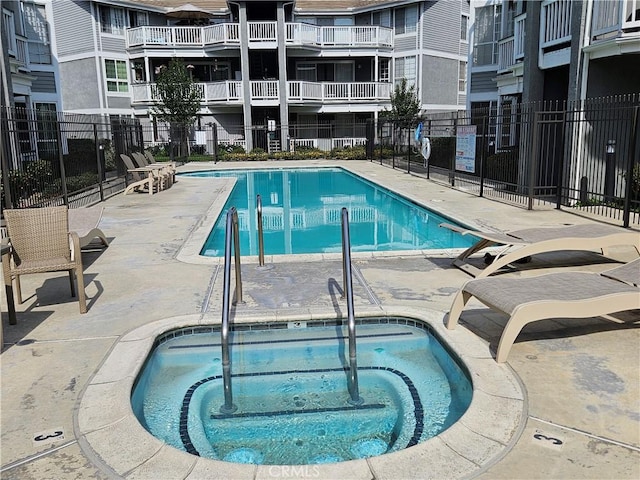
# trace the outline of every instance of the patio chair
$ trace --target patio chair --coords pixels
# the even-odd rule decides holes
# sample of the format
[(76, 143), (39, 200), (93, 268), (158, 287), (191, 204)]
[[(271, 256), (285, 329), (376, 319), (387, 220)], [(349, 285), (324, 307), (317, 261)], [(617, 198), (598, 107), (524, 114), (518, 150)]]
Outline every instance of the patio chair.
[(168, 164), (153, 163), (149, 162), (147, 158), (143, 153), (137, 152), (132, 152), (131, 156), (135, 164), (140, 168), (152, 168), (157, 169), (158, 175), (162, 176), (162, 189), (169, 188), (173, 183), (174, 172), (173, 172)]
[(86, 208), (73, 208), (68, 210), (69, 218), (69, 230), (78, 233), (81, 248), (88, 246), (97, 237), (104, 246), (108, 247), (109, 243), (103, 232), (98, 226), (104, 210), (103, 206), (95, 206)]
[(469, 280), (459, 291), (453, 301), (446, 324), (448, 329), (454, 329), (466, 304), (474, 297), (487, 306), (510, 316), (499, 341), (495, 360), (500, 363), (505, 361), (516, 338), (525, 325), (540, 320), (555, 318), (590, 318), (629, 310), (640, 309), (640, 258), (602, 273), (580, 272), (556, 272), (533, 277), (505, 278), (504, 276)]
[(176, 171), (177, 167), (176, 163), (172, 161), (166, 162), (157, 162), (152, 153), (148, 150), (144, 150), (143, 154), (149, 164), (166, 165), (169, 170), (173, 173), (172, 183), (176, 183), (177, 180), (176, 175)]
[(69, 271), (72, 296), (76, 296), (74, 281), (74, 276), (77, 281), (78, 298), (80, 307), (80, 313), (86, 313), (87, 309), (84, 285), (82, 258), (80, 252), (80, 241), (77, 233), (69, 230), (68, 210), (67, 206), (19, 209), (5, 209), (4, 212), (11, 250), (2, 262), (5, 285), (11, 285), (15, 278), (15, 293), (19, 303), (23, 303), (20, 281), (20, 275), (50, 272)]
[[(466, 235), (472, 235), (479, 238), (477, 242), (459, 255), (452, 264), (476, 278), (486, 277), (505, 266), (522, 261), (535, 254), (564, 250), (585, 251), (591, 251), (600, 250), (603, 255), (607, 255), (607, 248), (614, 246), (627, 245), (633, 246), (640, 256), (640, 232), (621, 228), (612, 225), (596, 224), (586, 224), (546, 228), (536, 228), (520, 230), (504, 233), (498, 233), (467, 229), (446, 223), (441, 223), (441, 227)], [(504, 245), (503, 249), (494, 257), (490, 257), (491, 263), (482, 270), (468, 263), (467, 258), (483, 249), (494, 245)]]
[(137, 167), (129, 156), (124, 154), (119, 154), (127, 170), (133, 177), (133, 183), (129, 184), (124, 191), (124, 195), (133, 192), (147, 191), (150, 195), (162, 189), (162, 178), (158, 173), (157, 169), (145, 167)]

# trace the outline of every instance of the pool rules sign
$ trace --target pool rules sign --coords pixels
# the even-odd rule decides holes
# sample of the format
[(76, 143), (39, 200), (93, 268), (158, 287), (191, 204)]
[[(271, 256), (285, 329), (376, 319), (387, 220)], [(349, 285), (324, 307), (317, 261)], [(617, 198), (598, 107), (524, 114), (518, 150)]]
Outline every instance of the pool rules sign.
[(457, 128), (456, 143), (456, 148), (455, 169), (461, 171), (471, 173), (475, 173), (476, 138), (476, 125), (470, 125), (468, 126), (460, 126)]

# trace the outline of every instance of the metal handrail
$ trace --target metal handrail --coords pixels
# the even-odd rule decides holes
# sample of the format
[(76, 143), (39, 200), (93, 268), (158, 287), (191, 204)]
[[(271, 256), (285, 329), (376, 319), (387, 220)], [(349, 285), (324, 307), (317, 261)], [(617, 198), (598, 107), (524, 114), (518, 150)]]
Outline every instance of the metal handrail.
[(263, 229), (262, 210), (262, 206), (261, 195), (258, 194), (256, 199), (257, 219), (258, 244), (259, 250), (259, 266), (262, 267), (264, 266), (264, 248)]
[(350, 242), (348, 212), (347, 208), (343, 207), (341, 211), (342, 237), (342, 250), (344, 290), (346, 294), (348, 318), (349, 354), (349, 379), (348, 388), (350, 396), (349, 403), (355, 405), (359, 405), (363, 403), (363, 399), (359, 396), (359, 391), (356, 354), (356, 329), (354, 311), (353, 288), (352, 281)]
[(231, 366), (229, 346), (229, 329), (230, 295), (231, 257), (232, 236), (233, 240), (235, 259), (236, 289), (234, 304), (242, 303), (242, 286), (240, 262), (240, 253), (238, 225), (238, 215), (235, 207), (231, 207), (227, 213), (225, 235), (225, 255), (223, 289), (223, 301), (221, 331), (222, 365), (223, 373), (224, 405), (219, 408), (222, 413), (229, 414), (237, 410), (237, 406), (233, 405), (231, 378)]

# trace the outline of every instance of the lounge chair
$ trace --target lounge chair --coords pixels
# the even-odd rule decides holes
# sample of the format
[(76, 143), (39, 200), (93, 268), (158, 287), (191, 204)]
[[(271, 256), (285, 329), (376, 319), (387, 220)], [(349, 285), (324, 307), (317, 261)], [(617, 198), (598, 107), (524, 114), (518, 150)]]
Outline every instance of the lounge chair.
[(158, 169), (146, 167), (136, 167), (132, 159), (128, 156), (124, 154), (119, 154), (127, 170), (132, 176), (134, 181), (125, 188), (124, 195), (133, 192), (138, 192), (146, 190), (150, 195), (162, 189), (162, 178), (158, 173)]
[(16, 287), (15, 292), (18, 303), (22, 303), (20, 275), (61, 271), (69, 271), (72, 297), (76, 295), (75, 291), (74, 278), (77, 279), (77, 285), (80, 313), (86, 313), (87, 309), (84, 284), (82, 258), (80, 251), (80, 242), (78, 234), (69, 230), (68, 210), (67, 206), (17, 209), (5, 209), (4, 212), (11, 249), (4, 257), (2, 263), (5, 285), (11, 285), (14, 279)]
[[(506, 233), (498, 233), (466, 229), (443, 222), (440, 226), (465, 235), (473, 235), (480, 240), (462, 253), (454, 260), (453, 264), (470, 275), (479, 278), (486, 277), (503, 267), (540, 253), (565, 250), (590, 251), (600, 250), (605, 256), (607, 248), (620, 245), (632, 245), (640, 255), (640, 232), (610, 225), (598, 224), (589, 224), (544, 228), (525, 229)], [(491, 263), (482, 270), (468, 263), (467, 258), (483, 249), (494, 245), (505, 245), (504, 249), (491, 259)]]
[(131, 156), (133, 160), (135, 165), (140, 168), (152, 168), (157, 169), (157, 174), (161, 177), (162, 185), (162, 189), (168, 188), (172, 185), (175, 172), (171, 170), (168, 164), (151, 163), (143, 153), (137, 152), (132, 152)]
[(176, 163), (171, 161), (165, 162), (157, 162), (152, 154), (149, 150), (145, 150), (143, 154), (149, 164), (154, 165), (163, 165), (167, 167), (173, 176), (172, 183), (176, 183), (177, 180), (176, 175), (177, 167)]
[(109, 242), (103, 232), (98, 226), (104, 210), (102, 206), (95, 206), (86, 208), (77, 208), (69, 209), (69, 230), (78, 233), (81, 248), (88, 246), (97, 237), (105, 247), (109, 247)]
[(474, 297), (487, 306), (510, 316), (501, 336), (496, 355), (496, 361), (500, 363), (505, 361), (517, 336), (525, 325), (532, 322), (553, 318), (589, 318), (629, 310), (640, 309), (640, 258), (602, 273), (580, 272), (556, 272), (533, 277), (507, 278), (503, 276), (469, 280), (461, 289), (454, 298), (446, 324), (448, 329), (454, 329), (466, 304)]

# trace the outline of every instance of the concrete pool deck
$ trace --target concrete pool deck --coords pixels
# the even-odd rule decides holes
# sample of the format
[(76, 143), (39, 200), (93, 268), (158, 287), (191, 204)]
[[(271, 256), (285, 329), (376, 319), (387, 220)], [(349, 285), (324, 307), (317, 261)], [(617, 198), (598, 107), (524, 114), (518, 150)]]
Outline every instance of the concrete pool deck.
[[(474, 302), (462, 317), (462, 327), (446, 332), (442, 326), (455, 292), (470, 276), (451, 266), (454, 251), (354, 255), (355, 315), (415, 313), (432, 321), (446, 342), (465, 342), (468, 357), (485, 366), (472, 367), (480, 384), (493, 379), (505, 389), (478, 407), (483, 430), (466, 435), (453, 429), (439, 446), (418, 452), (409, 448), (396, 454), (343, 464), (336, 470), (253, 468), (250, 475), (231, 463), (214, 469), (156, 441), (137, 442), (140, 426), (125, 424), (122, 400), (133, 380), (131, 367), (141, 360), (142, 348), (122, 349), (146, 329), (148, 339), (157, 329), (192, 322), (219, 322), (222, 300), (222, 271), (219, 262), (181, 262), (184, 249), (213, 215), (212, 206), (224, 203), (229, 187), (218, 183), (214, 188), (197, 178), (181, 178), (172, 188), (157, 195), (118, 195), (106, 201), (101, 226), (112, 245), (83, 253), (89, 312), (80, 316), (77, 301), (70, 297), (66, 275), (27, 275), (22, 280), (25, 302), (18, 306), (18, 325), (9, 326), (3, 297), (4, 348), (1, 357), (1, 479), (132, 478), (358, 478), (401, 479), (408, 478), (640, 478), (640, 331), (635, 324), (618, 325), (599, 319), (546, 321), (527, 327), (514, 344), (506, 365), (497, 366), (490, 356), (506, 318)], [(530, 211), (470, 195), (368, 161), (332, 162), (315, 161), (226, 164), (186, 164), (180, 170), (338, 164), (470, 226), (503, 230), (592, 222), (589, 218), (551, 209)], [(273, 268), (267, 272), (255, 270), (256, 258), (243, 259), (243, 291), (246, 304), (235, 309), (234, 320), (307, 318), (346, 311), (329, 287), (329, 278), (341, 280), (340, 259), (334, 255), (320, 256), (266, 257)], [(567, 268), (602, 272), (612, 263), (593, 253), (562, 253), (541, 255), (524, 269), (503, 275), (527, 275)], [(633, 249), (622, 247), (612, 250), (612, 257), (620, 261), (635, 258)], [(498, 400), (521, 408), (505, 408), (503, 418), (489, 413), (500, 411)], [(624, 319), (640, 321), (638, 311), (619, 316)], [(514, 427), (500, 438), (495, 436), (506, 423)], [(99, 390), (119, 385), (119, 394)]]

